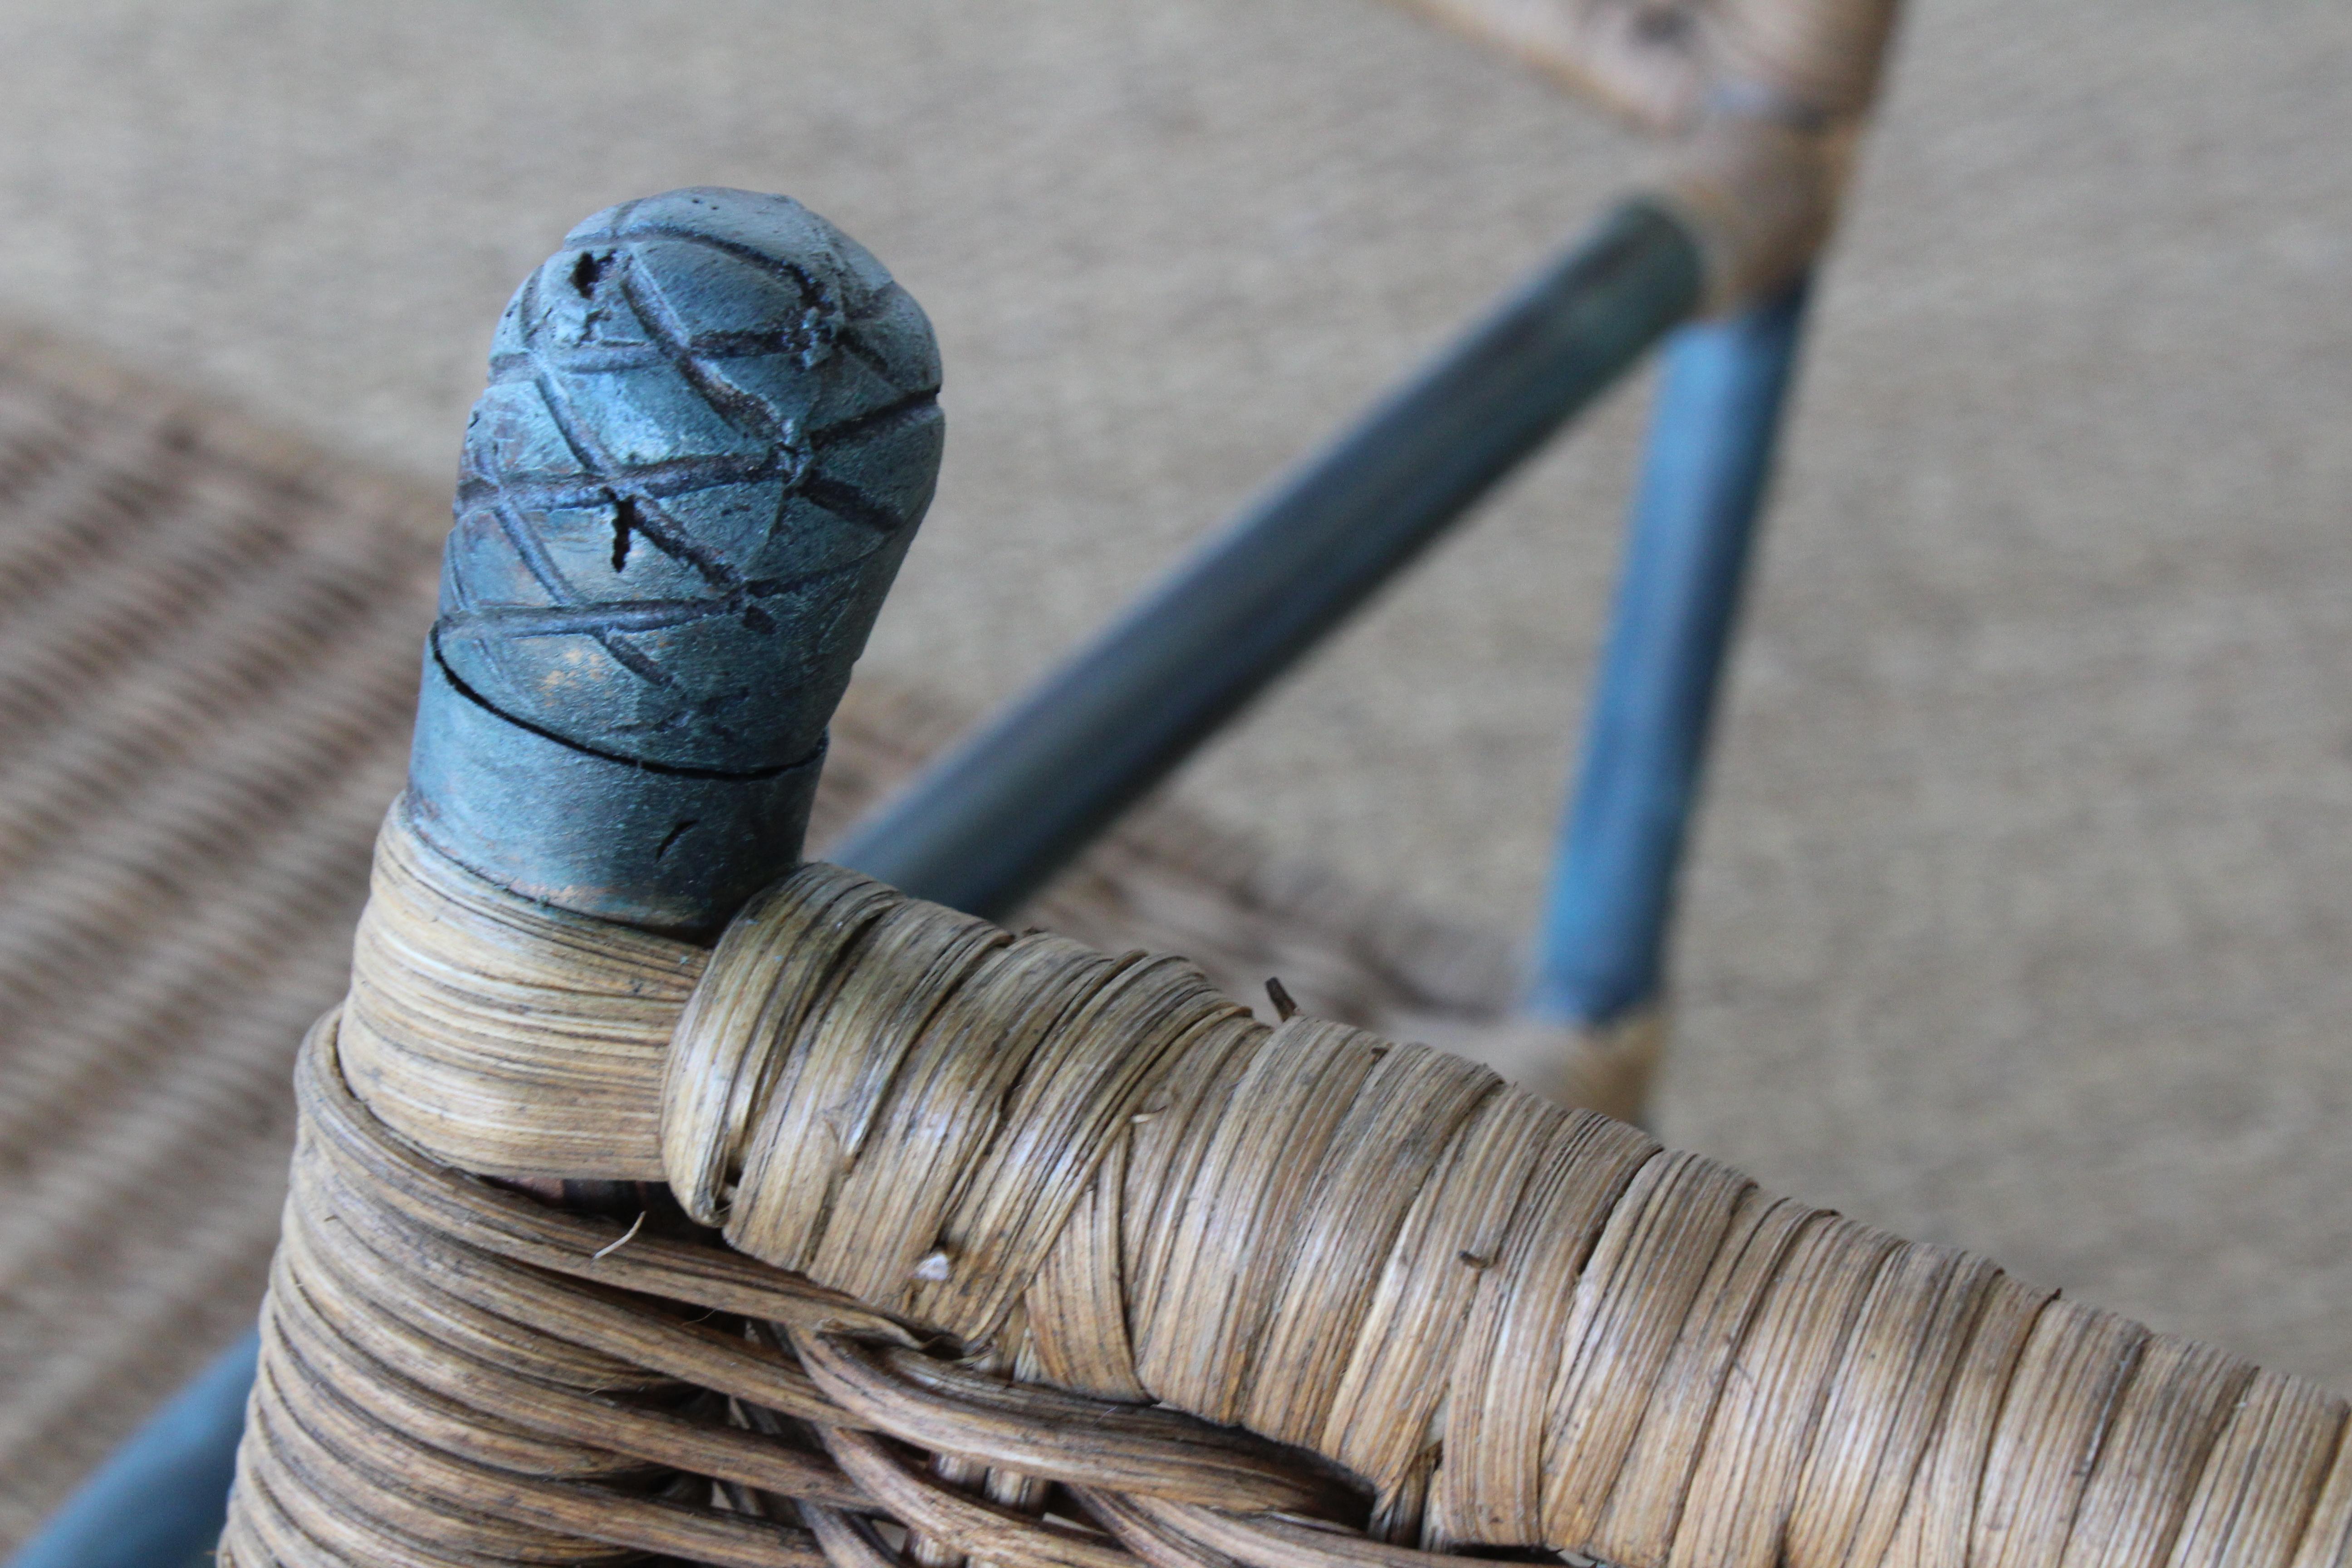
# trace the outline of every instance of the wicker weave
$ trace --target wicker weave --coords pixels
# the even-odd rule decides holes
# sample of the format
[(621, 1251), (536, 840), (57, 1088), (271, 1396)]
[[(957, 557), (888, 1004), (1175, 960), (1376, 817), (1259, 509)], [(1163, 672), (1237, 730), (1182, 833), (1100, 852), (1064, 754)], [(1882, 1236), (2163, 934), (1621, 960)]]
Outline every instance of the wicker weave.
[[(995, 1563), (1086, 1568), (1302, 1568), (1527, 1547), (1643, 1568), (1863, 1564), (2340, 1564), (2352, 1553), (2352, 1464), (2345, 1403), (2303, 1383), (2071, 1301), (1958, 1251), (1916, 1246), (1790, 1200), (1595, 1113), (1562, 1110), (1445, 1054), (1306, 1017), (1265, 1026), (1182, 962), (1008, 931), (815, 864), (756, 900), (712, 952), (527, 903), (425, 849), (395, 812), (383, 837), (350, 1000), (315, 1032), (301, 1071), (305, 1124), (225, 1560), (239, 1564), (614, 1563), (634, 1551), (740, 1565)], [(457, 1172), (604, 1181), (630, 1219), (570, 1214)]]
[(1868, 110), (1895, 8), (1885, 0), (1408, 0), (1413, 6), (1476, 37), (1500, 46), (1645, 130), (1666, 134), (1685, 132), (1701, 121), (1724, 87), (1763, 89), (1820, 118), (1855, 118)]

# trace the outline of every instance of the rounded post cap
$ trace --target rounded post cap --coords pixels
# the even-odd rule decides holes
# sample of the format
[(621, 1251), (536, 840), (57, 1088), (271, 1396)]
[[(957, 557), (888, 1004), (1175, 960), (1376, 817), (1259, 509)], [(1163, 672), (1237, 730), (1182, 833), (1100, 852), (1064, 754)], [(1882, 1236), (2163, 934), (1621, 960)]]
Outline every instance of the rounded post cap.
[(937, 348), (924, 312), (864, 247), (789, 197), (698, 186), (616, 205), (584, 221), (514, 295), (493, 338), (488, 380), (467, 427), (412, 773), (411, 811), (429, 840), (479, 872), (557, 904), (672, 929), (709, 926), (795, 859), (826, 725), (933, 489), (942, 440)]

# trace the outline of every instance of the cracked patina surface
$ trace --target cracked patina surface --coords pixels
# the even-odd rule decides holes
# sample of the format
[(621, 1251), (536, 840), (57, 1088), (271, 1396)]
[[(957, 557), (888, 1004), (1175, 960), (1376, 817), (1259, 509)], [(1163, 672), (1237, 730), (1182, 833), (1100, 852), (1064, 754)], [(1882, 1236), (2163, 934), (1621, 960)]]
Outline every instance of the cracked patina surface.
[(862, 247), (789, 198), (696, 187), (623, 205), (589, 217), (520, 288), (491, 346), (490, 380), (469, 422), (426, 674), (410, 805), (420, 826), (442, 848), (492, 878), (563, 906), (675, 930), (705, 928), (796, 857), (828, 720), (933, 490), (942, 436), (937, 351), (923, 312)]

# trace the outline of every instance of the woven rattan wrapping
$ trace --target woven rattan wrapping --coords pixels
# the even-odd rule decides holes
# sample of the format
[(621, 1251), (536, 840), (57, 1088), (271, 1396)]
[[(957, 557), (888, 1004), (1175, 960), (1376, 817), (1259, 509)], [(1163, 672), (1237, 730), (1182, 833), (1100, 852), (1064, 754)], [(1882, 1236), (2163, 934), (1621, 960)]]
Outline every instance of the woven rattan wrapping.
[[(592, 1563), (647, 1552), (728, 1564), (1007, 1563), (1281, 1568), (1424, 1560), (1423, 1549), (1544, 1548), (1642, 1568), (1871, 1564), (2336, 1565), (2352, 1547), (2352, 1454), (2341, 1400), (2035, 1288), (1962, 1252), (1916, 1246), (1759, 1189), (1737, 1173), (1589, 1112), (1561, 1110), (1444, 1054), (1307, 1018), (1264, 1026), (1181, 962), (1007, 932), (821, 864), (795, 872), (737, 921), (714, 953), (541, 909), (485, 884), (415, 844), (395, 816), (384, 834), (351, 1001), (316, 1032), (303, 1066), (304, 1131), (226, 1558), (238, 1564)], [(658, 1177), (607, 1220), (556, 1211), (439, 1162), (527, 1179)]]
[(1702, 119), (1726, 87), (1766, 90), (1817, 118), (1853, 118), (1868, 109), (1895, 10), (1890, 0), (1409, 0), (1416, 8), (1513, 52), (1643, 129), (1669, 134), (1688, 130)]
[(1768, 296), (1808, 268), (1831, 235), (1895, 25), (1897, 0), (1409, 0), (1416, 8), (1508, 50), (1596, 100), (1638, 127), (1679, 139), (1662, 178), (1663, 190), (1699, 240), (1706, 259), (1708, 310), (1727, 310)]

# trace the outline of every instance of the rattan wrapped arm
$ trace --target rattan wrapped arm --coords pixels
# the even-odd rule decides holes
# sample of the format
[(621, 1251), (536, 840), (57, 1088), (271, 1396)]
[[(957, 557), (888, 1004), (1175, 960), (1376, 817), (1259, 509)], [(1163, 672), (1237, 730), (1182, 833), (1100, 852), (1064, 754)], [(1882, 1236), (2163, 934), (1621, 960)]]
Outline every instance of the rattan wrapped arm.
[[(386, 1019), (443, 971), (364, 958), (352, 998), (306, 1058), (307, 1163), (379, 1175), (300, 1184), (297, 1197), (365, 1239), (402, 1216), (389, 1262), (455, 1249), (549, 1303), (540, 1358), (614, 1352), (775, 1414), (793, 1467), (830, 1459), (796, 1489), (837, 1563), (887, 1548), (865, 1521), (889, 1515), (953, 1550), (1019, 1563), (1304, 1566), (1434, 1550), (1538, 1546), (1641, 1568), (1887, 1563), (2337, 1564), (2352, 1547), (2352, 1467), (2344, 1402), (2309, 1385), (2066, 1300), (1958, 1251), (1904, 1243), (1590, 1113), (1560, 1110), (1442, 1053), (1304, 1018), (1265, 1026), (1177, 962), (1008, 933), (823, 865), (801, 869), (745, 910), (713, 955), (536, 911), (435, 855), (395, 820), (386, 829), (365, 954), (413, 953), (399, 933), (444, 927), (457, 907), (503, 907), (505, 942), (474, 951), (475, 984), (512, 1008), (486, 1014), (470, 1068), (435, 1033), (436, 1074), (479, 1119), (415, 1118), (336, 1068), (355, 1032), (405, 1052)], [(563, 1075), (618, 972), (646, 982), (699, 969), (690, 997), (667, 1003), (674, 1035), (581, 1099), (576, 1137), (612, 1156), (561, 1173), (611, 1176), (663, 1164), (679, 1193), (723, 1226), (727, 1245), (623, 1237), (620, 1222), (550, 1215), (427, 1157), (473, 1162)], [(688, 1360), (666, 1302), (727, 1310), (751, 1373)], [(485, 1381), (474, 1419), (544, 1442), (579, 1429)], [(992, 1500), (987, 1477), (1019, 1478), (1107, 1538)], [(699, 1474), (744, 1486), (756, 1458), (705, 1437)], [(616, 1429), (612, 1439), (678, 1463), (689, 1434)], [(630, 1350), (618, 1300), (579, 1289), (626, 1284), (648, 1349)], [(407, 1443), (476, 1441), (392, 1410)], [(387, 1272), (338, 1276), (375, 1297), (410, 1289)], [(621, 1515), (599, 1541), (642, 1540)]]
[[(299, 1072), (303, 1120), (224, 1563), (459, 1568), (677, 1560), (758, 1568), (1233, 1568), (1419, 1567), (1528, 1549), (1647, 1568), (2336, 1568), (2352, 1553), (2352, 1458), (2343, 1400), (2059, 1297), (1959, 1251), (1906, 1244), (1592, 1113), (1561, 1110), (1441, 1052), (1301, 1016), (1267, 1027), (1181, 961), (1012, 932), (797, 856), (799, 779), (929, 488), (939, 434), (920, 315), (852, 244), (782, 199), (685, 192), (593, 219), (518, 299), (474, 433), (410, 792), (385, 823), (347, 1001), (312, 1033)], [(605, 1214), (540, 1200), (604, 1183)]]

